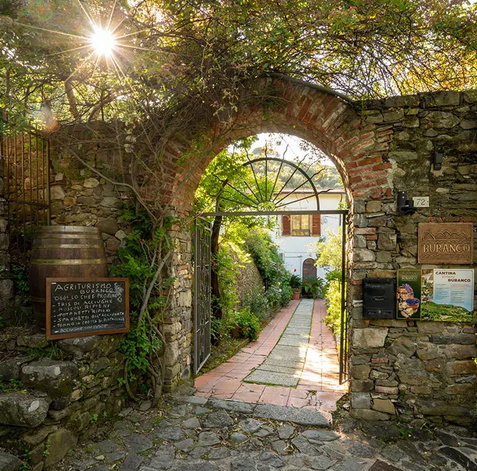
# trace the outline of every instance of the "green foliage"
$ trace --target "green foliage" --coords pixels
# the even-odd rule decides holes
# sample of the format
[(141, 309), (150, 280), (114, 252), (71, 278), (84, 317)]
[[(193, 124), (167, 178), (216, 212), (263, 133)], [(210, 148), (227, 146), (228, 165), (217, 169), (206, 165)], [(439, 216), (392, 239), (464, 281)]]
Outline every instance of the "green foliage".
[(99, 417), (98, 414), (91, 414), (90, 419), (90, 423), (95, 424), (93, 423), (97, 423)]
[(161, 276), (160, 259), (173, 248), (168, 239), (167, 234), (175, 221), (171, 218), (164, 218), (161, 225), (153, 227), (148, 214), (144, 210), (125, 205), (121, 209), (121, 218), (131, 224), (133, 229), (123, 241), (119, 251), (122, 263), (112, 268), (113, 276), (125, 277), (129, 278), (130, 290), (130, 308), (131, 328), (120, 344), (120, 350), (124, 354), (127, 365), (127, 379), (122, 383), (138, 383), (138, 392), (146, 394), (148, 388), (144, 381), (164, 347), (164, 343), (158, 327), (168, 303), (168, 292), (175, 278)]
[(211, 340), (213, 345), (216, 345), (220, 340), (222, 333), (222, 320), (218, 319), (215, 317), (211, 317)]
[(7, 382), (3, 381), (1, 374), (0, 377), (0, 392), (3, 393), (8, 393), (16, 391), (23, 389), (23, 385), (21, 381), (15, 379), (11, 379)]
[(27, 266), (21, 265), (17, 265), (11, 264), (11, 271), (13, 279), (15, 286), (15, 292), (18, 294), (25, 293), (29, 293), (29, 277), (28, 270)]
[(162, 346), (162, 342), (161, 341), (154, 332), (150, 332), (147, 323), (144, 321), (132, 328), (120, 345), (120, 349), (125, 356), (129, 361), (130, 374), (128, 378), (132, 381), (137, 380), (137, 374), (136, 369), (141, 373), (145, 374), (150, 363), (150, 359), (151, 355), (160, 350)]
[(325, 318), (325, 323), (332, 329), (334, 333), (339, 333), (341, 325), (341, 284), (339, 280), (333, 279), (328, 282), (326, 289), (326, 295), (325, 295), (327, 307), (327, 315)]
[(334, 270), (341, 270), (342, 246), (342, 241), (341, 228), (336, 233), (327, 228), (326, 231), (326, 237), (320, 237), (319, 241), (312, 245), (317, 254), (316, 266), (325, 267)]
[[(113, 0), (73, 2), (58, 0), (45, 7), (43, 2), (10, 1), (6, 4), (0, 27), (0, 40), (4, 45), (0, 68), (9, 72), (1, 74), (0, 106), (11, 108), (11, 124), (20, 127), (25, 122), (26, 110), (46, 113), (49, 104), (60, 121), (95, 118), (99, 110), (92, 105), (109, 96), (100, 110), (105, 119), (119, 118), (134, 122), (139, 117), (156, 117), (156, 124), (170, 125), (172, 115), (187, 129), (191, 115), (200, 116), (205, 123), (215, 115), (236, 110), (243, 81), (278, 72), (338, 89), (355, 97), (375, 97), (442, 89), (475, 88), (476, 6), (465, 0), (422, 2), (422, 0), (317, 1), (305, 0), (198, 1), (148, 0), (138, 3), (122, 2), (117, 9)], [(88, 15), (98, 24), (111, 17), (120, 44), (114, 58), (119, 67), (108, 67), (109, 61), (100, 60), (88, 45)], [(69, 103), (63, 91), (65, 77), (70, 77), (76, 98)], [(269, 95), (262, 100), (272, 101)]]
[(263, 278), (265, 285), (266, 293), (270, 306), (275, 307), (287, 305), (293, 296), (293, 291), (290, 286), (290, 274), (286, 269), (278, 253), (276, 246), (273, 242), (269, 233), (265, 230), (256, 230), (253, 234), (248, 237), (245, 242), (248, 250), (252, 256)]
[(314, 299), (322, 298), (325, 290), (325, 282), (322, 278), (318, 277), (316, 278), (310, 277), (305, 280), (303, 287), (306, 293), (311, 293)]
[(27, 355), (33, 359), (38, 360), (44, 358), (49, 358), (55, 360), (65, 360), (65, 354), (55, 341), (48, 341), (43, 344), (33, 348), (27, 349)]
[(341, 287), (342, 285), (341, 264), (342, 244), (341, 227), (338, 233), (327, 230), (327, 237), (316, 244), (315, 247), (318, 255), (316, 265), (325, 267), (328, 270), (325, 276), (326, 282), (322, 288), (322, 291), (326, 300), (327, 308), (327, 315), (325, 319), (326, 324), (332, 329), (334, 333), (339, 333), (341, 326)]
[(295, 290), (296, 289), (300, 289), (302, 288), (302, 284), (301, 280), (299, 276), (295, 274), (292, 274), (290, 278), (290, 287)]
[(235, 247), (224, 243), (219, 246), (219, 249), (214, 258), (217, 267), (219, 279), (220, 299), (216, 301), (221, 308), (222, 308), (224, 319), (230, 319), (230, 318), (238, 304), (238, 295), (236, 289), (236, 278), (238, 267), (233, 255)]
[(260, 330), (260, 326), (259, 319), (253, 314), (249, 310), (243, 309), (235, 313), (234, 320), (235, 325), (239, 328), (239, 331), (242, 336), (251, 340), (254, 341), (258, 339), (258, 334)]
[(252, 313), (261, 321), (262, 321), (270, 317), (270, 308), (269, 301), (267, 297), (265, 292), (264, 287), (256, 287), (246, 298), (244, 302), (244, 307)]

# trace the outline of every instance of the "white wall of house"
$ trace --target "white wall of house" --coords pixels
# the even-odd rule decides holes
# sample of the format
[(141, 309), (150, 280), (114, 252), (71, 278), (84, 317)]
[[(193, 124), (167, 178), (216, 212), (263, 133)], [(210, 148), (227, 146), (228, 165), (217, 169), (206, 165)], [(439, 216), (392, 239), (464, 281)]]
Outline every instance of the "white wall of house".
[[(319, 237), (293, 235), (287, 236), (282, 236), (282, 218), (278, 216), (278, 228), (273, 235), (274, 242), (278, 245), (278, 250), (284, 260), (286, 268), (292, 273), (296, 269), (295, 273), (303, 279), (303, 262), (309, 258), (316, 259), (316, 254), (309, 245), (318, 241)], [(334, 210), (338, 209), (339, 203), (345, 200), (345, 196), (342, 189), (334, 189), (328, 192), (320, 194), (319, 198), (321, 210)], [(336, 233), (341, 225), (341, 221), (342, 215), (321, 215), (321, 235), (325, 237), (327, 228)], [(291, 204), (286, 209), (301, 210), (316, 210), (316, 205), (314, 197)], [(288, 196), (288, 202), (293, 199), (298, 200), (307, 195), (304, 193), (299, 193)], [(325, 274), (325, 269), (318, 267), (316, 276), (324, 278)]]

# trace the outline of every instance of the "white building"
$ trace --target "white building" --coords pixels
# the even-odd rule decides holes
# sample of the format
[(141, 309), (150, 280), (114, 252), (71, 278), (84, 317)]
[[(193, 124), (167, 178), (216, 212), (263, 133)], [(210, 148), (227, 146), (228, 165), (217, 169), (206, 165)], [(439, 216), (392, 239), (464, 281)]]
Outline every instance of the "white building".
[[(315, 267), (316, 253), (311, 250), (311, 244), (318, 241), (320, 236), (326, 236), (326, 228), (337, 233), (341, 224), (342, 215), (324, 215), (316, 214), (314, 215), (295, 215), (278, 217), (279, 228), (273, 235), (274, 242), (278, 245), (278, 250), (288, 270), (297, 274), (303, 281), (309, 277), (325, 277), (325, 269)], [(338, 210), (340, 202), (346, 201), (343, 188), (324, 189), (318, 188), (320, 206), (320, 210)], [(316, 201), (314, 196), (304, 200), (307, 195), (313, 196), (312, 190), (297, 190), (286, 198), (288, 202), (296, 199), (296, 203), (287, 204), (287, 210), (311, 211), (316, 209)]]

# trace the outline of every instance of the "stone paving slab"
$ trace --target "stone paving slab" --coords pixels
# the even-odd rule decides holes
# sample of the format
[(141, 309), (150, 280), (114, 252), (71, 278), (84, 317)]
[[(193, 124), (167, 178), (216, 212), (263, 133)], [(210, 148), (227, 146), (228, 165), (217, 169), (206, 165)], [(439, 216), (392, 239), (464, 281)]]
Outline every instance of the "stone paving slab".
[[(249, 383), (254, 383), (287, 387), (297, 387), (302, 374), (309, 342), (309, 337), (311, 329), (314, 305), (313, 300), (302, 300), (295, 311), (294, 315), (289, 322), (277, 344), (264, 361), (257, 369), (246, 377), (243, 381)], [(293, 374), (286, 370), (282, 371), (276, 369), (278, 368), (292, 369)]]
[(281, 338), (277, 345), (278, 346), (307, 346), (308, 344), (308, 340), (302, 339), (304, 338), (298, 335), (286, 335), (288, 336)]
[[(304, 366), (304, 361), (299, 361), (291, 359), (282, 359), (270, 358), (268, 359), (267, 360), (266, 365), (271, 365), (282, 366), (295, 369), (298, 369), (302, 370)], [(265, 363), (261, 364), (264, 365)]]
[(302, 367), (300, 367), (292, 368), (281, 365), (270, 364), (269, 362), (263, 364), (256, 369), (256, 371), (266, 371), (278, 373), (285, 374), (292, 376), (297, 375), (301, 375), (302, 373)]
[(279, 421), (284, 421), (296, 423), (301, 425), (317, 427), (331, 428), (332, 419), (330, 414), (310, 409), (298, 409), (290, 407), (285, 407), (269, 404), (258, 404), (254, 411), (254, 416), (257, 417), (271, 419)]
[(245, 378), (243, 382), (249, 383), (270, 384), (278, 386), (291, 387), (296, 387), (298, 384), (300, 375), (297, 375), (297, 377), (286, 374), (279, 373), (262, 370), (256, 370)]

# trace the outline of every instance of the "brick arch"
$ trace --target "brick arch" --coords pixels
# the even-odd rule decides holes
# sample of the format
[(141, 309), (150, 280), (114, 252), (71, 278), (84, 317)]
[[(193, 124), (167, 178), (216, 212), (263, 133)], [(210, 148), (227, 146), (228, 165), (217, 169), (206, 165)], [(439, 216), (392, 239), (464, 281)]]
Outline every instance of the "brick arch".
[[(275, 79), (261, 79), (247, 86), (235, 116), (225, 124), (219, 123), (213, 128), (205, 129), (201, 138), (207, 142), (207, 150), (194, 151), (195, 139), (184, 139), (168, 142), (165, 153), (165, 162), (175, 164), (186, 155), (185, 163), (179, 166), (171, 165), (171, 174), (168, 178), (169, 187), (165, 195), (179, 212), (186, 212), (191, 208), (196, 190), (202, 175), (208, 165), (219, 152), (238, 139), (251, 136), (263, 132), (276, 132), (289, 134), (302, 138), (322, 150), (335, 164), (343, 179), (349, 202), (356, 198), (368, 198), (377, 199), (383, 196), (390, 196), (392, 191), (388, 181), (387, 172), (392, 165), (385, 160), (392, 132), (382, 128), (378, 130), (375, 124), (366, 123), (359, 115), (354, 104), (312, 85), (289, 79), (273, 78)], [(250, 89), (255, 97), (268, 96), (273, 92), (273, 105), (250, 104)]]

